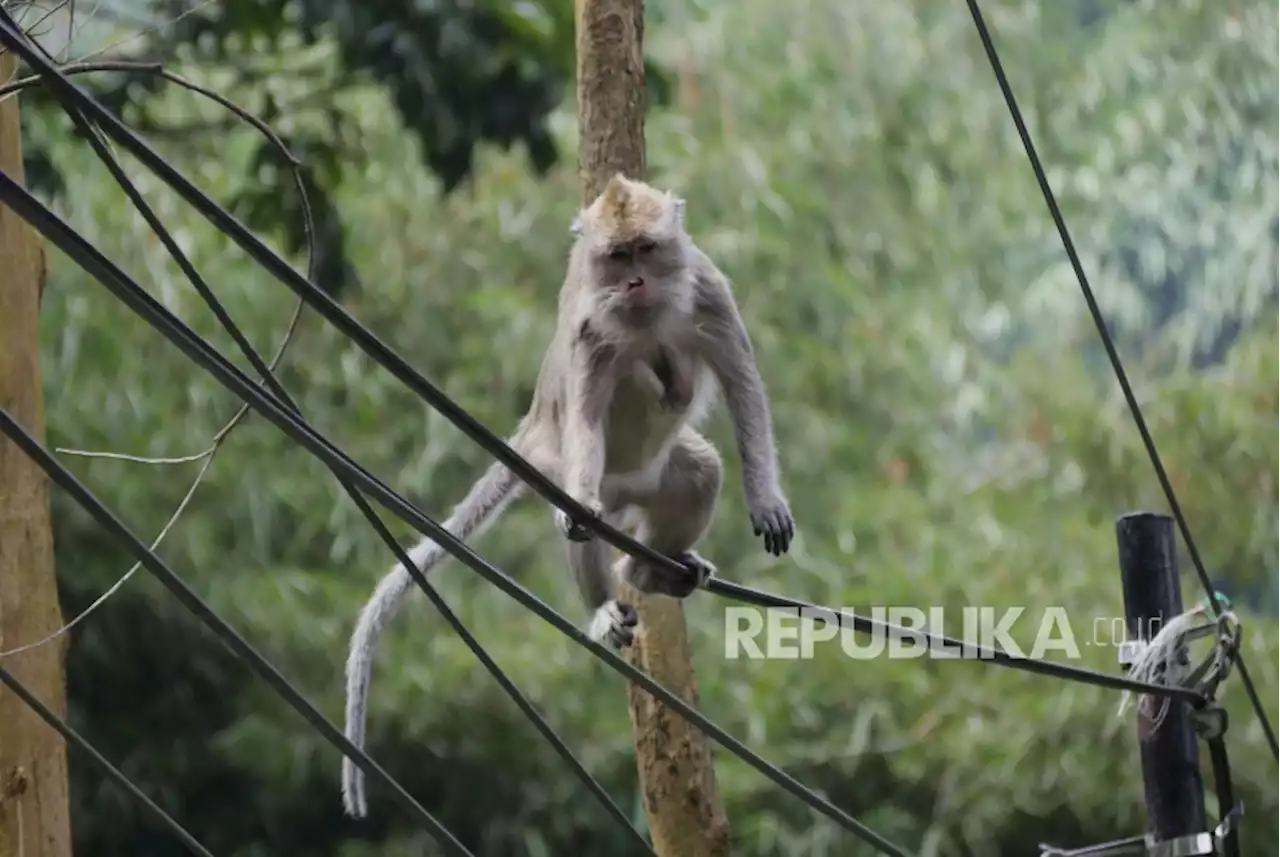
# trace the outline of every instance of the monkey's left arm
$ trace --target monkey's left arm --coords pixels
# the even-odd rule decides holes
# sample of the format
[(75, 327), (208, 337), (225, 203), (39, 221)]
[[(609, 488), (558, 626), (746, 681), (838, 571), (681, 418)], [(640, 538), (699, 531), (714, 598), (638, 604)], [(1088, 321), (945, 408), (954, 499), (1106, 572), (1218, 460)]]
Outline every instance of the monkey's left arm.
[(794, 521), (779, 481), (779, 469), (767, 394), (756, 364), (752, 343), (735, 303), (728, 279), (707, 258), (699, 272), (697, 306), (704, 338), (703, 353), (721, 383), (734, 428), (738, 451), (742, 461), (742, 484), (754, 534), (763, 536), (766, 550), (776, 555), (786, 552), (794, 535)]

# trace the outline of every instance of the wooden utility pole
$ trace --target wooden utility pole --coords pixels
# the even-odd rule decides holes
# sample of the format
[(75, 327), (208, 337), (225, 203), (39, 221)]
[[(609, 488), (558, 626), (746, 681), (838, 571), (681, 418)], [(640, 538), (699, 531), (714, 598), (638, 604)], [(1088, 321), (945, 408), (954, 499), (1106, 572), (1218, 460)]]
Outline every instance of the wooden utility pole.
[[(1158, 842), (1204, 833), (1206, 826), (1203, 785), (1199, 765), (1197, 742), (1187, 703), (1177, 698), (1143, 698), (1138, 711), (1139, 746), (1149, 831)], [(1165, 514), (1133, 513), (1119, 517), (1116, 526), (1128, 638), (1149, 642), (1163, 626), (1183, 612), (1177, 569), (1173, 519)]]
[[(6, 438), (0, 437), (0, 652), (40, 639), (57, 629), (62, 623), (54, 571), (47, 484), (43, 472)], [(65, 744), (62, 738), (29, 710), (21, 700), (0, 686), (0, 857), (71, 857)], [(0, 205), (0, 403), (33, 437), (43, 436), (42, 390), (38, 366), (37, 316), (44, 271), (43, 253), (35, 233), (6, 206)], [(66, 707), (61, 640), (6, 658), (4, 666), (57, 714), (65, 716)], [(17, 96), (0, 101), (0, 169), (20, 182), (23, 178)], [(11, 80), (17, 67), (13, 52), (0, 53), (0, 81)]]
[[(646, 95), (643, 56), (643, 0), (575, 0), (580, 191), (583, 206), (589, 204), (617, 171), (638, 181), (645, 178), (644, 126)], [(728, 822), (717, 793), (709, 742), (702, 732), (633, 683), (628, 687), (629, 707), (635, 739), (639, 777), (654, 850), (661, 857), (729, 857)], [(627, 654), (628, 660), (695, 707), (699, 700), (684, 612), (680, 600), (660, 596), (648, 597), (627, 586), (620, 597), (637, 608), (641, 628)]]

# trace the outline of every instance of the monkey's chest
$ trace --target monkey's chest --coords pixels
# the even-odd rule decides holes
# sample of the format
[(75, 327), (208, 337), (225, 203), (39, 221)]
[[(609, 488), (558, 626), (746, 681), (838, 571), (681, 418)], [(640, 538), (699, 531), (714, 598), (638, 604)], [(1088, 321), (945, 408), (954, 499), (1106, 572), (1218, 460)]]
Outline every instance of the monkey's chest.
[(662, 409), (649, 393), (627, 378), (617, 388), (608, 414), (605, 431), (606, 439), (605, 470), (609, 473), (630, 473), (645, 469), (666, 443), (670, 435), (678, 427), (683, 414)]

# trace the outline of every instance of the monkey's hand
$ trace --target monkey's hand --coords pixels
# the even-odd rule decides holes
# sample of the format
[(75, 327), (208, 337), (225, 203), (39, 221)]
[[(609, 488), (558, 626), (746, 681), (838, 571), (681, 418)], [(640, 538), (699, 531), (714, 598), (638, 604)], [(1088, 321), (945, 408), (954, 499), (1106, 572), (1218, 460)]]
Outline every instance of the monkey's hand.
[(755, 535), (764, 537), (765, 550), (776, 556), (786, 552), (795, 532), (795, 524), (787, 502), (781, 491), (776, 488), (762, 497), (748, 499), (748, 512)]
[(631, 645), (634, 641), (634, 630), (638, 623), (638, 614), (633, 606), (610, 600), (597, 609), (587, 629), (588, 637), (597, 642), (607, 642), (615, 649), (620, 649)]
[[(575, 520), (562, 509), (557, 508), (555, 512), (555, 519), (558, 527), (564, 536), (571, 541), (578, 542), (586, 542), (594, 539), (594, 532), (585, 524)], [(590, 514), (599, 519), (604, 519), (604, 512), (601, 503), (597, 500), (579, 500), (578, 502), (586, 508)]]
[(682, 412), (688, 409), (692, 403), (694, 395), (694, 382), (693, 375), (687, 371), (674, 370), (672, 375), (671, 382), (666, 386), (664, 395), (661, 399), (662, 406), (669, 411)]

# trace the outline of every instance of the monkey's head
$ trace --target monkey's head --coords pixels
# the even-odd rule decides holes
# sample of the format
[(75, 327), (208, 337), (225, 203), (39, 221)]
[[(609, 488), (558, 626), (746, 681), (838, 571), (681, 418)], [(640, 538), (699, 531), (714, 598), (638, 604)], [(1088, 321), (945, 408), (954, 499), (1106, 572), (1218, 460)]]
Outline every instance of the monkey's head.
[(662, 314), (671, 310), (687, 312), (693, 300), (689, 261), (689, 238), (684, 227), (684, 201), (668, 192), (661, 192), (647, 184), (616, 174), (602, 192), (575, 220), (571, 230), (576, 237), (600, 306), (623, 321), (639, 324), (652, 323)]

